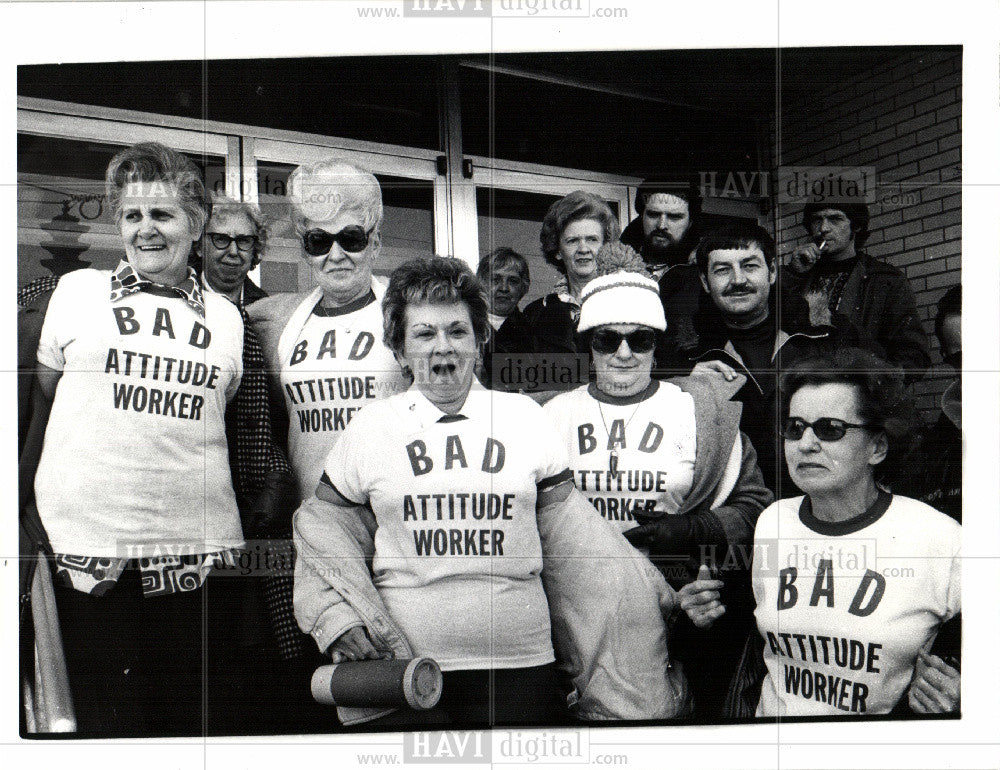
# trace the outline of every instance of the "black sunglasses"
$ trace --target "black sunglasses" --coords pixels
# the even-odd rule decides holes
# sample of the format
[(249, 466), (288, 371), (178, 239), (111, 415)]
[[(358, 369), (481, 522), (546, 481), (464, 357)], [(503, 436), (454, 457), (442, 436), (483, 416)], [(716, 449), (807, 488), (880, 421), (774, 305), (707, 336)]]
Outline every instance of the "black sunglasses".
[(257, 237), (253, 235), (239, 235), (234, 237), (223, 233), (213, 232), (208, 232), (207, 235), (215, 248), (222, 250), (228, 249), (231, 243), (235, 242), (237, 246), (238, 250), (246, 252), (252, 250), (258, 241)]
[(311, 229), (302, 234), (302, 241), (305, 252), (310, 256), (322, 256), (328, 254), (332, 248), (334, 243), (338, 243), (345, 252), (355, 253), (363, 251), (369, 243), (370, 232), (366, 232), (360, 225), (349, 225), (333, 235), (322, 229)]
[(804, 434), (806, 428), (811, 428), (818, 439), (825, 441), (838, 441), (844, 437), (848, 429), (852, 428), (865, 429), (873, 429), (874, 426), (850, 423), (834, 418), (821, 418), (811, 423), (796, 417), (787, 417), (781, 430), (784, 439), (794, 441), (801, 439)]
[(618, 350), (623, 340), (627, 342), (629, 349), (636, 353), (648, 353), (654, 349), (656, 342), (656, 332), (651, 329), (639, 329), (626, 334), (622, 334), (616, 331), (608, 329), (597, 329), (591, 339), (591, 347), (596, 352), (604, 354), (612, 354)]

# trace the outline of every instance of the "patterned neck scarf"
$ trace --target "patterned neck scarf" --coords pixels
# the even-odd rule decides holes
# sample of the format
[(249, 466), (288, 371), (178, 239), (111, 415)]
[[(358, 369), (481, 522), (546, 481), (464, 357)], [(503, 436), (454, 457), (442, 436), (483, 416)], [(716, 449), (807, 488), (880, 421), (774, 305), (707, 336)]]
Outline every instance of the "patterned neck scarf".
[(205, 309), (203, 291), (198, 281), (196, 270), (189, 266), (187, 276), (182, 283), (176, 286), (166, 286), (158, 284), (141, 277), (127, 261), (122, 259), (111, 275), (111, 291), (110, 298), (113, 303), (118, 301), (125, 297), (151, 287), (157, 287), (180, 296), (203, 320), (205, 316)]

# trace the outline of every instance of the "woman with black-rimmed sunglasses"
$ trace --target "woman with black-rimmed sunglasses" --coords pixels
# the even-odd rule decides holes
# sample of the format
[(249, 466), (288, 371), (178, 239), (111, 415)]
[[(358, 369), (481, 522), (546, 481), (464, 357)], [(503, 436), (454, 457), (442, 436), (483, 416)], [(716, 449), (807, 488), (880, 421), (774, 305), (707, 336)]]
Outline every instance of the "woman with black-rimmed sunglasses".
[(947, 516), (918, 501), (887, 491), (910, 443), (914, 410), (903, 388), (903, 373), (862, 350), (848, 348), (831, 355), (802, 361), (783, 375), (781, 384), (785, 456), (792, 479), (806, 495), (778, 501), (762, 513), (755, 532), (753, 579), (757, 623), (766, 671), (756, 711), (757, 716), (844, 716), (888, 713), (905, 704), (917, 713), (944, 713), (958, 710), (960, 678), (956, 663), (930, 653), (942, 624), (960, 614), (960, 526)]
[(374, 175), (340, 159), (331, 157), (315, 164), (299, 166), (288, 179), (288, 196), (292, 219), (316, 287), (304, 294), (276, 296), (256, 302), (248, 310), (262, 343), (270, 370), (273, 399), (284, 404), (289, 422), (287, 429), (289, 457), (296, 475), (300, 499), (310, 495), (319, 481), (325, 458), (354, 414), (368, 403), (405, 390), (407, 385), (391, 352), (382, 342), (382, 314), (379, 306), (385, 287), (372, 277), (372, 269), (381, 247), (379, 228), (383, 214), (381, 189)]
[(685, 661), (699, 716), (713, 716), (713, 693), (722, 691), (739, 656), (741, 640), (725, 651), (712, 640), (747, 634), (752, 625), (749, 609), (733, 620), (734, 599), (721, 594), (722, 582), (708, 579), (699, 566), (722, 567), (739, 549), (748, 550), (757, 516), (773, 498), (763, 484), (753, 448), (739, 430), (740, 404), (731, 400), (735, 387), (721, 378), (698, 376), (666, 381), (652, 380), (653, 352), (666, 324), (657, 284), (646, 273), (642, 260), (633, 250), (620, 244), (602, 247), (598, 257), (598, 276), (584, 286), (578, 331), (592, 352), (594, 382), (553, 398), (545, 407), (564, 439), (577, 486), (608, 522), (658, 565), (675, 588), (681, 589), (681, 608), (688, 609), (689, 594), (699, 594), (692, 619), (699, 628), (711, 624), (730, 606), (730, 612), (708, 641), (685, 621), (674, 649)]

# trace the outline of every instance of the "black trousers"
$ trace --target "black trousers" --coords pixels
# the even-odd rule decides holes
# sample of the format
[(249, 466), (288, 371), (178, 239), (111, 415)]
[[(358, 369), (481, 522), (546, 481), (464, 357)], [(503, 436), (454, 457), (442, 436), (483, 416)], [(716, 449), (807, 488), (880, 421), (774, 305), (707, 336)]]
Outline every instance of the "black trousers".
[(193, 736), (230, 733), (242, 707), (240, 681), (248, 673), (240, 670), (233, 632), (239, 599), (238, 578), (211, 576), (199, 590), (149, 598), (142, 595), (138, 569), (127, 568), (113, 588), (99, 598), (56, 584), (55, 591), (70, 684), (80, 735), (97, 737), (164, 736)]

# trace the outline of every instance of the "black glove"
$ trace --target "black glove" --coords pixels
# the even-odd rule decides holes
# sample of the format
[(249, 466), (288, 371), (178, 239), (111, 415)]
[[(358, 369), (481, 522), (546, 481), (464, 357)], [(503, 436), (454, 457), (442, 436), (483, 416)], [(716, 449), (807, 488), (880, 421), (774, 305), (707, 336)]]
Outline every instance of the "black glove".
[(699, 514), (664, 515), (655, 521), (626, 531), (624, 535), (633, 546), (647, 548), (651, 559), (671, 559), (692, 556), (701, 561), (700, 552), (715, 553), (724, 551), (727, 541), (722, 525), (717, 516), (710, 512)]
[(291, 531), (291, 514), (297, 505), (295, 490), (295, 479), (291, 474), (280, 471), (270, 471), (265, 475), (263, 489), (252, 502), (247, 505), (243, 517), (244, 536), (254, 538), (277, 537), (287, 537)]

